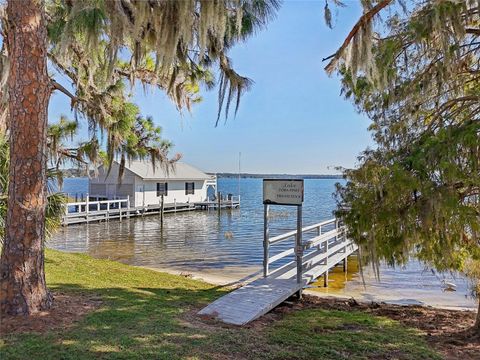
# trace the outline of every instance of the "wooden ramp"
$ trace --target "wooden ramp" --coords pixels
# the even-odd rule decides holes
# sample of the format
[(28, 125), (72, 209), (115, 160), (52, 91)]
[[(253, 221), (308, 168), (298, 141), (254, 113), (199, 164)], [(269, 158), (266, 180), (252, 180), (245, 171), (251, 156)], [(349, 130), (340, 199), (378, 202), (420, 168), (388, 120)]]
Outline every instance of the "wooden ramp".
[[(336, 225), (336, 220), (313, 225), (302, 229), (302, 233), (309, 232), (316, 230), (318, 235), (303, 243), (305, 254), (302, 258), (302, 282), (297, 282), (297, 265), (295, 261), (291, 261), (277, 268), (269, 273), (269, 265), (294, 253), (293, 248), (270, 257), (267, 250), (266, 272), (265, 276), (250, 283), (220, 298), (200, 311), (198, 315), (207, 315), (229, 324), (244, 325), (268, 312), (336, 265), (346, 260), (357, 248), (354, 243), (345, 238), (345, 228), (337, 227), (322, 234), (322, 227)], [(280, 242), (296, 235), (296, 231), (268, 239), (269, 245)]]
[(207, 306), (198, 313), (201, 315), (208, 315), (216, 318), (226, 323), (238, 325), (243, 325), (261, 316), (271, 310), (278, 305), (297, 292), (301, 287), (295, 280), (274, 278), (263, 278), (257, 280), (226, 295)]

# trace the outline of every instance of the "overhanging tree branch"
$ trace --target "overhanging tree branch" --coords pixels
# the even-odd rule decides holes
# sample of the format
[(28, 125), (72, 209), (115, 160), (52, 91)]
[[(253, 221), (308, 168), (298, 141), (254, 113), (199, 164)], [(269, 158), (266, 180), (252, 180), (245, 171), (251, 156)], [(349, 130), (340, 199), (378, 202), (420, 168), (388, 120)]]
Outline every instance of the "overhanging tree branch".
[(76, 105), (76, 104), (79, 100), (79, 98), (73, 94), (62, 85), (56, 81), (52, 79), (51, 82), (52, 88), (61, 92), (67, 96), (71, 99), (71, 108), (73, 109)]
[(354, 26), (345, 39), (343, 43), (339, 49), (332, 55), (324, 59), (325, 60), (334, 57), (325, 68), (327, 73), (332, 73), (341, 57), (343, 56), (347, 48), (352, 40), (356, 35), (360, 29), (371, 21), (382, 9), (391, 4), (393, 0), (383, 0), (380, 2), (370, 10), (361, 16), (357, 23)]

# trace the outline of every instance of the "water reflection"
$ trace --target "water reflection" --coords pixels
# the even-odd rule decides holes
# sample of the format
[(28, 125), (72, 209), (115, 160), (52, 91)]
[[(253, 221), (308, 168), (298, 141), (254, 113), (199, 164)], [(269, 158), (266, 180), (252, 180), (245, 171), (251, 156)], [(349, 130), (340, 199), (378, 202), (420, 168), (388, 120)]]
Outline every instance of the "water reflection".
[(359, 270), (357, 257), (353, 255), (348, 258), (346, 271), (344, 271), (343, 264), (339, 264), (330, 271), (328, 275), (328, 285), (329, 286), (325, 287), (325, 280), (323, 275), (315, 281), (315, 282), (311, 284), (310, 289), (327, 294), (331, 293), (336, 294), (341, 294), (346, 287), (347, 283), (358, 277)]
[(126, 262), (130, 264), (153, 267), (158, 266), (187, 266), (191, 268), (225, 267), (230, 265), (253, 264), (259, 259), (259, 255), (253, 257), (243, 246), (245, 239), (240, 231), (230, 231), (236, 235), (226, 238), (223, 233), (233, 226), (231, 219), (239, 214), (226, 214), (222, 215), (226, 220), (225, 224), (213, 213), (184, 213), (172, 214), (165, 217), (163, 227), (158, 216), (147, 216), (143, 218), (133, 218), (128, 220), (70, 226), (65, 228), (48, 244), (56, 249), (88, 253), (93, 256)]

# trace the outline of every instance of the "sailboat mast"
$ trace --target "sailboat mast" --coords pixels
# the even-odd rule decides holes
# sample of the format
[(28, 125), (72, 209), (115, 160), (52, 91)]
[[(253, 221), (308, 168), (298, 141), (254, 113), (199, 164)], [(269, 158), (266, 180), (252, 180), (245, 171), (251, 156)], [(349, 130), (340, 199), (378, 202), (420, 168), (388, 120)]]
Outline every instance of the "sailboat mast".
[(240, 195), (240, 185), (241, 169), (241, 152), (239, 152), (239, 156), (238, 169), (238, 195)]

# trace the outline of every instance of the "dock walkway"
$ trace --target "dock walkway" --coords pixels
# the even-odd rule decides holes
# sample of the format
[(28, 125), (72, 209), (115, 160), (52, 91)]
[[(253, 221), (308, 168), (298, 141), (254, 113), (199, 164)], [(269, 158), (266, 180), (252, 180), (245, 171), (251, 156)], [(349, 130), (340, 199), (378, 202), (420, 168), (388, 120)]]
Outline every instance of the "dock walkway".
[(162, 214), (184, 212), (198, 210), (225, 209), (232, 209), (240, 207), (240, 196), (235, 196), (229, 199), (221, 199), (221, 201), (208, 201), (188, 203), (179, 203), (179, 202), (160, 204), (151, 204), (147, 206), (131, 206), (129, 198), (116, 199), (112, 200), (101, 200), (91, 201), (87, 196), (87, 200), (67, 203), (65, 207), (65, 212), (62, 219), (62, 225), (69, 225), (86, 223), (112, 220), (117, 219), (121, 220), (125, 218), (150, 215), (157, 215)]
[[(302, 233), (316, 232), (313, 237), (304, 242), (302, 246), (304, 253), (301, 257), (301, 278), (297, 276), (297, 261), (291, 261), (278, 267), (270, 272), (268, 266), (295, 253), (294, 247), (270, 257), (267, 250), (264, 262), (264, 277), (256, 280), (220, 298), (201, 310), (199, 314), (213, 317), (226, 323), (237, 325), (244, 325), (268, 312), (293, 295), (323, 274), (326, 287), (328, 283), (328, 270), (343, 262), (345, 269), (348, 256), (357, 250), (357, 246), (345, 236), (345, 228), (338, 226), (336, 219), (323, 222), (303, 228)], [(270, 246), (296, 236), (296, 230), (267, 240), (266, 249)]]

